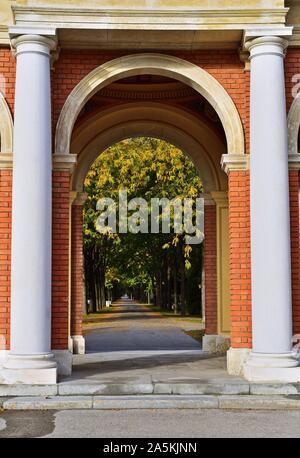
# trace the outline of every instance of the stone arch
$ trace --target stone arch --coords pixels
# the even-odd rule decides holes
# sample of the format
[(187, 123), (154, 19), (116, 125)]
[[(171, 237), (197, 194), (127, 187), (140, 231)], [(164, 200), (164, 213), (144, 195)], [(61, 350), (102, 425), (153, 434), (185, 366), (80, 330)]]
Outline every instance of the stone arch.
[(74, 132), (71, 145), (72, 153), (77, 156), (78, 162), (72, 180), (72, 189), (78, 191), (82, 190), (84, 179), (91, 165), (98, 156), (100, 152), (117, 142), (129, 137), (146, 136), (151, 136), (163, 139), (173, 144), (185, 152), (194, 163), (202, 180), (205, 192), (227, 190), (227, 177), (220, 167), (220, 161), (222, 154), (226, 152), (226, 145), (223, 138), (210, 125), (181, 109), (167, 106), (161, 103), (151, 102), (142, 103), (136, 102), (106, 109), (89, 118), (78, 126)]
[(288, 147), (289, 155), (295, 157), (294, 155), (298, 154), (298, 140), (300, 124), (300, 93), (298, 93), (293, 102), (290, 108), (288, 115)]
[(13, 123), (11, 114), (7, 103), (3, 95), (0, 91), (0, 134), (1, 150), (1, 154), (12, 154), (13, 150)]
[(243, 156), (245, 152), (244, 132), (238, 111), (230, 96), (219, 82), (207, 72), (191, 62), (169, 55), (147, 53), (143, 54), (130, 55), (112, 60), (98, 67), (81, 80), (68, 97), (64, 105), (59, 118), (56, 131), (55, 154), (60, 155), (65, 155), (70, 153), (71, 138), (74, 125), (81, 110), (89, 99), (102, 88), (119, 79), (145, 73), (169, 77), (178, 80), (194, 89), (207, 99), (216, 111), (223, 125), (227, 141), (227, 150), (230, 155)]

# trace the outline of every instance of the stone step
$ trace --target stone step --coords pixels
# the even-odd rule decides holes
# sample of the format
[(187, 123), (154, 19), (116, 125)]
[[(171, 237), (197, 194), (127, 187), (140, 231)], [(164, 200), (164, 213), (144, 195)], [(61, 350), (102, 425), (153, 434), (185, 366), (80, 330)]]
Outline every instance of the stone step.
[(142, 409), (212, 409), (265, 410), (300, 410), (300, 395), (288, 396), (256, 396), (252, 395), (238, 396), (206, 396), (202, 395), (194, 396), (172, 396), (145, 395), (143, 396), (59, 396), (14, 397), (0, 400), (0, 406), (5, 410), (46, 410), (86, 409), (109, 410)]
[(151, 395), (187, 395), (191, 396), (198, 395), (255, 395), (259, 396), (264, 395), (270, 396), (283, 395), (296, 395), (300, 394), (300, 384), (269, 384), (263, 383), (251, 384), (241, 381), (227, 382), (213, 382), (211, 381), (205, 382), (192, 379), (191, 380), (161, 381), (154, 381), (150, 383), (138, 381), (106, 382), (88, 382), (84, 383), (66, 382), (53, 385), (0, 385), (0, 397), (23, 396), (97, 396), (123, 396), (130, 395), (134, 396)]

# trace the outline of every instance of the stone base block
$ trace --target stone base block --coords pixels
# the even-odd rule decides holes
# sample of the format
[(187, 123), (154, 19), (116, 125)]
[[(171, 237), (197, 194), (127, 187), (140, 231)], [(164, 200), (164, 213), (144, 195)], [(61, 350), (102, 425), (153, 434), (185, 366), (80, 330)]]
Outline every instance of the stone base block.
[(203, 350), (209, 353), (226, 353), (226, 352), (230, 347), (230, 338), (226, 336), (216, 335), (204, 335), (203, 339), (203, 343), (202, 346)]
[(57, 371), (59, 376), (66, 376), (71, 375), (72, 371), (72, 359), (73, 361), (72, 353), (68, 350), (54, 350), (53, 352), (57, 366)]
[(293, 353), (279, 354), (267, 354), (251, 353), (248, 360), (244, 366), (243, 373), (244, 376), (248, 381), (255, 382), (291, 383), (295, 383), (300, 382), (300, 371), (299, 360), (295, 358)]
[(230, 375), (239, 376), (243, 376), (243, 374), (244, 366), (249, 357), (251, 349), (241, 348), (242, 349), (236, 348), (230, 348), (227, 353), (227, 370)]
[(57, 366), (54, 360), (53, 354), (29, 355), (12, 355), (10, 353), (2, 368), (0, 371), (0, 384), (19, 384), (42, 385), (49, 385), (56, 384), (57, 380)]
[(77, 335), (79, 336), (72, 336), (73, 346), (73, 354), (77, 354), (81, 355), (85, 354), (85, 340), (83, 336)]
[(13, 385), (18, 384), (41, 385), (51, 385), (56, 384), (57, 380), (57, 371), (56, 367), (51, 369), (24, 369), (20, 370), (16, 369), (4, 369), (0, 370), (0, 384), (6, 384)]

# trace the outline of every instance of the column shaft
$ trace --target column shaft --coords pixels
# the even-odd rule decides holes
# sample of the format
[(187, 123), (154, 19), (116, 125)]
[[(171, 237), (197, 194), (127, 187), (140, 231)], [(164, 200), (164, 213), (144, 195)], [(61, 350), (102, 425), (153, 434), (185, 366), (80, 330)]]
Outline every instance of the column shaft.
[(291, 310), (291, 264), (290, 241), (289, 190), (286, 109), (283, 58), (283, 51), (284, 41), (275, 37), (273, 42), (255, 40), (251, 47), (251, 130), (250, 134), (251, 162), (250, 187), (252, 266), (252, 299), (253, 321), (253, 351), (261, 353), (285, 353), (291, 350), (292, 329)]
[[(53, 40), (35, 35), (23, 35), (12, 41), (16, 49), (17, 66), (16, 71), (14, 146), (13, 177), (12, 232), (11, 318), (11, 353), (5, 366), (8, 372), (4, 375), (8, 383), (20, 382), (25, 383), (54, 383), (56, 376), (56, 365), (50, 353), (51, 327), (51, 177), (52, 171), (51, 148), (51, 108), (50, 85), (50, 50), (55, 44)], [(49, 369), (43, 375), (32, 372), (39, 369)]]
[(286, 109), (284, 67), (284, 52), (287, 42), (279, 37), (261, 37), (247, 44), (251, 55), (250, 143), (250, 166), (251, 255), (252, 275), (252, 318), (253, 352), (245, 368), (245, 375), (250, 380), (296, 381), (300, 376), (300, 372), (294, 369), (290, 372), (288, 369), (298, 365), (298, 361), (293, 358), (292, 349), (291, 251), (289, 194), (288, 159)]

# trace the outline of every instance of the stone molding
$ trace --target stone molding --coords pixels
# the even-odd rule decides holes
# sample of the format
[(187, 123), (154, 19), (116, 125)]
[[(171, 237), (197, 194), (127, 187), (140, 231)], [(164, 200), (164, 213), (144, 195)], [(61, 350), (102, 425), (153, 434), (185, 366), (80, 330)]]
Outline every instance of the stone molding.
[(53, 170), (64, 171), (69, 171), (71, 175), (72, 174), (75, 168), (77, 161), (77, 155), (71, 154), (63, 154), (59, 155), (53, 155), (52, 158), (53, 166)]
[(227, 174), (231, 171), (245, 171), (249, 170), (250, 166), (250, 155), (248, 154), (243, 155), (231, 154), (223, 154), (221, 160), (221, 166), (224, 172)]

